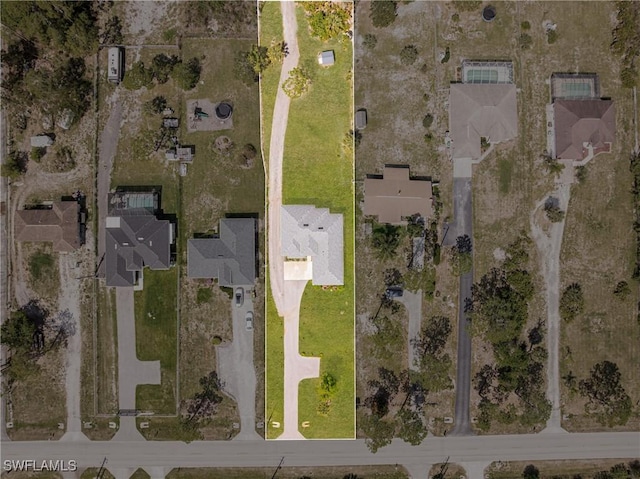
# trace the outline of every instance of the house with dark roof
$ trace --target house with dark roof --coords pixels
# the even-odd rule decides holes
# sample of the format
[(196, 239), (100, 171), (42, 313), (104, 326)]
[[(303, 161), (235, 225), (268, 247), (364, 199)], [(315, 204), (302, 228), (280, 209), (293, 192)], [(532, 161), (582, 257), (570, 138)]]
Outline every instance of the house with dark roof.
[(405, 218), (417, 214), (425, 218), (433, 216), (432, 183), (428, 178), (411, 178), (409, 167), (405, 165), (385, 165), (382, 175), (367, 175), (364, 184), (364, 201), (363, 214), (377, 217), (379, 222), (393, 224), (406, 224)]
[(16, 213), (14, 228), (14, 236), (17, 242), (52, 242), (53, 250), (59, 252), (70, 252), (76, 250), (84, 243), (82, 233), (82, 218), (80, 202), (75, 201), (59, 201), (53, 202), (50, 208), (43, 208), (19, 210)]
[(312, 280), (312, 284), (325, 286), (338, 285), (344, 285), (343, 222), (343, 215), (332, 213), (326, 208), (317, 208), (312, 205), (283, 205), (281, 209), (281, 251), (285, 259), (284, 270), (285, 280)]
[(188, 278), (216, 278), (220, 286), (234, 287), (239, 286), (253, 286), (256, 278), (256, 220), (252, 218), (223, 218), (219, 224), (219, 232), (217, 236), (212, 238), (193, 238), (188, 241)]
[(172, 263), (172, 246), (175, 242), (175, 226), (169, 220), (156, 218), (159, 196), (157, 192), (136, 192), (118, 191), (110, 195), (109, 204), (109, 215), (106, 219), (105, 231), (106, 239), (105, 261), (106, 281), (107, 286), (124, 287), (134, 286), (141, 289), (144, 266), (154, 270), (168, 270)]
[(603, 152), (610, 152), (615, 138), (615, 107), (612, 100), (595, 99), (575, 100), (562, 100), (554, 100), (553, 106), (555, 143), (554, 153), (556, 159), (562, 159), (581, 160), (585, 159), (590, 155), (594, 156)]

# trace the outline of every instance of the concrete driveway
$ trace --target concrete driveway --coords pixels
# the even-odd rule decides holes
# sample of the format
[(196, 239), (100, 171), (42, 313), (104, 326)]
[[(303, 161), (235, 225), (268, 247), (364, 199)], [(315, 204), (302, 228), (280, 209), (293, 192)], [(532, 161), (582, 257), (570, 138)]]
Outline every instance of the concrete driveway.
[[(136, 410), (136, 389), (138, 385), (145, 384), (159, 385), (161, 382), (160, 361), (141, 361), (137, 359), (134, 307), (134, 292), (132, 287), (116, 288), (117, 326), (118, 352), (118, 386), (119, 410)], [(122, 440), (144, 440), (136, 427), (135, 416), (121, 416), (120, 421), (120, 429), (113, 439)]]
[[(231, 311), (233, 339), (231, 343), (216, 348), (218, 365), (217, 369), (219, 377), (224, 383), (224, 390), (236, 400), (241, 421), (239, 434), (235, 436), (234, 440), (258, 440), (262, 438), (255, 432), (255, 413), (256, 379), (254, 364), (254, 337), (253, 330), (247, 331), (246, 326), (246, 313), (254, 310), (253, 305), (251, 286), (244, 287), (244, 301), (241, 307), (235, 306), (235, 298), (231, 302), (230, 307)], [(254, 311), (254, 321), (256, 320)]]

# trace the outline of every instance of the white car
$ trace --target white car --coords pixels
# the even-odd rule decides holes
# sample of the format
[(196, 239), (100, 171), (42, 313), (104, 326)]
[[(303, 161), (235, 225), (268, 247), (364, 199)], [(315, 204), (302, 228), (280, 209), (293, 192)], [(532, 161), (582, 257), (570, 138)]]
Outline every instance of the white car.
[(246, 314), (245, 318), (246, 324), (246, 330), (248, 331), (252, 331), (253, 329), (253, 318), (254, 316), (252, 311), (248, 311)]

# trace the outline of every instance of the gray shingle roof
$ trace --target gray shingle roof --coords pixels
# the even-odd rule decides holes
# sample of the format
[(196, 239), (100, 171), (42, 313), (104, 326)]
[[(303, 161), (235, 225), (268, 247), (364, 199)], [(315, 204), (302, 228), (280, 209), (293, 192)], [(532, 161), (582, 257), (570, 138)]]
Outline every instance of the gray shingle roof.
[(282, 255), (291, 258), (304, 258), (308, 256), (312, 257), (312, 284), (317, 285), (344, 285), (343, 224), (343, 214), (331, 214), (328, 208), (317, 208), (312, 205), (287, 205), (281, 207), (281, 235)]
[(111, 217), (107, 217), (106, 234), (106, 251), (105, 255), (106, 277), (106, 286), (133, 286), (136, 281), (136, 273), (142, 270), (145, 265), (152, 269), (168, 269), (170, 265), (171, 231), (171, 223), (167, 220), (158, 220), (153, 214), (142, 215)]
[(254, 218), (227, 218), (220, 221), (220, 231), (217, 238), (197, 238), (188, 240), (188, 277), (193, 278), (217, 278), (220, 286), (254, 285), (256, 275), (256, 255), (255, 242), (256, 222)]

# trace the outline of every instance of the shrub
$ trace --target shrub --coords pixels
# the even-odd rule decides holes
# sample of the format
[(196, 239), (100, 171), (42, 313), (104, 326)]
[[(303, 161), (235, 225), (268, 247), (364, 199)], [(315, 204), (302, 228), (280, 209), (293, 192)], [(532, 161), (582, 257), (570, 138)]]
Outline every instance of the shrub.
[(397, 5), (396, 1), (390, 0), (378, 0), (370, 2), (370, 16), (375, 27), (385, 27), (390, 25), (395, 21), (397, 14)]
[(172, 71), (175, 65), (179, 62), (178, 58), (174, 55), (170, 57), (162, 53), (155, 56), (152, 61), (151, 71), (153, 76), (159, 84), (163, 84), (167, 82)]
[(151, 112), (155, 113), (160, 114), (165, 110), (167, 106), (167, 102), (165, 96), (157, 96), (150, 100), (147, 104), (147, 109)]
[(234, 69), (234, 73), (237, 78), (247, 85), (251, 85), (259, 81), (259, 75), (255, 71), (253, 67), (249, 61), (247, 56), (247, 52), (238, 52), (235, 60)]
[(58, 148), (54, 156), (49, 161), (48, 167), (47, 169), (54, 172), (66, 172), (71, 170), (76, 167), (76, 163), (73, 157), (70, 147), (63, 146)]
[(623, 300), (627, 298), (631, 292), (631, 290), (629, 285), (627, 281), (619, 281), (614, 289), (613, 293), (615, 297), (621, 300)]
[(119, 44), (123, 43), (122, 26), (121, 22), (118, 16), (111, 16), (107, 21), (99, 36), (100, 44), (105, 45), (112, 45)]
[(366, 34), (363, 39), (363, 46), (371, 50), (375, 48), (377, 44), (377, 37), (373, 34)]
[(545, 213), (548, 219), (553, 223), (561, 222), (564, 219), (565, 213), (564, 211), (560, 209), (557, 203), (557, 199), (551, 197), (545, 202), (544, 209)]
[(445, 54), (443, 58), (441, 60), (441, 64), (447, 63), (450, 59), (450, 48), (447, 46), (445, 50)]
[(287, 45), (282, 41), (277, 41), (273, 39), (267, 51), (267, 55), (268, 59), (271, 64), (281, 64), (284, 60), (288, 53)]
[(140, 61), (133, 64), (130, 70), (126, 71), (122, 83), (124, 87), (130, 90), (136, 90), (143, 87), (150, 88), (153, 84), (153, 72), (149, 69), (145, 68), (144, 63)]
[(458, 13), (454, 13), (451, 17), (451, 20), (456, 23), (459, 22), (460, 18), (460, 17)]
[(583, 165), (576, 167), (575, 174), (577, 181), (581, 184), (582, 184), (586, 181), (587, 177), (587, 169), (585, 165)]
[(558, 37), (556, 30), (548, 30), (547, 33), (547, 42), (548, 44), (552, 44), (556, 42)]
[(308, 90), (311, 84), (311, 79), (307, 73), (303, 69), (296, 67), (289, 72), (289, 76), (282, 85), (283, 90), (289, 97), (294, 99), (303, 96)]
[(163, 32), (163, 40), (169, 44), (173, 43), (175, 39), (177, 34), (177, 31), (174, 27)]
[(2, 176), (12, 179), (16, 179), (26, 172), (27, 156), (26, 152), (14, 151), (9, 152), (1, 166), (0, 172)]
[(269, 54), (268, 55), (269, 50), (267, 47), (256, 45), (252, 45), (251, 49), (246, 53), (248, 62), (251, 66), (256, 74), (260, 74), (270, 65), (271, 61)]
[(201, 68), (199, 60), (195, 57), (185, 62), (181, 62), (175, 65), (172, 72), (172, 76), (178, 87), (182, 88), (184, 90), (189, 90), (194, 88), (197, 84), (200, 78)]
[(209, 288), (199, 288), (197, 291), (196, 298), (197, 304), (202, 304), (210, 302), (213, 296), (213, 291)]
[(222, 343), (222, 338), (219, 336), (217, 335), (212, 338), (212, 344), (214, 345), (218, 345)]
[(584, 298), (581, 286), (579, 283), (573, 283), (566, 287), (561, 296), (559, 309), (560, 311), (560, 315), (564, 320), (569, 321), (573, 320), (578, 315), (582, 313), (584, 309)]
[(30, 159), (35, 162), (39, 163), (42, 158), (46, 153), (46, 148), (42, 147), (33, 147), (31, 151)]
[(525, 20), (526, 21), (521, 22), (521, 29), (524, 30), (530, 30), (531, 26), (530, 22)]
[(311, 34), (323, 41), (326, 41), (336, 37), (348, 31), (350, 26), (351, 13), (349, 4), (344, 4), (328, 1), (319, 1), (315, 2), (303, 2), (302, 4), (307, 16)]
[(564, 169), (564, 165), (557, 160), (550, 156), (546, 155), (543, 158), (543, 164), (546, 170), (550, 173), (557, 175), (561, 173)]
[(418, 56), (418, 52), (417, 48), (413, 45), (407, 45), (401, 50), (400, 55), (400, 60), (403, 65), (410, 65), (414, 64)]
[(428, 129), (429, 128), (432, 126), (434, 118), (433, 117), (431, 114), (426, 114), (428, 115), (425, 115), (422, 122), (424, 127)]
[(526, 33), (521, 33), (519, 37), (518, 38), (518, 43), (521, 49), (529, 49), (533, 43), (532, 38), (531, 36)]

